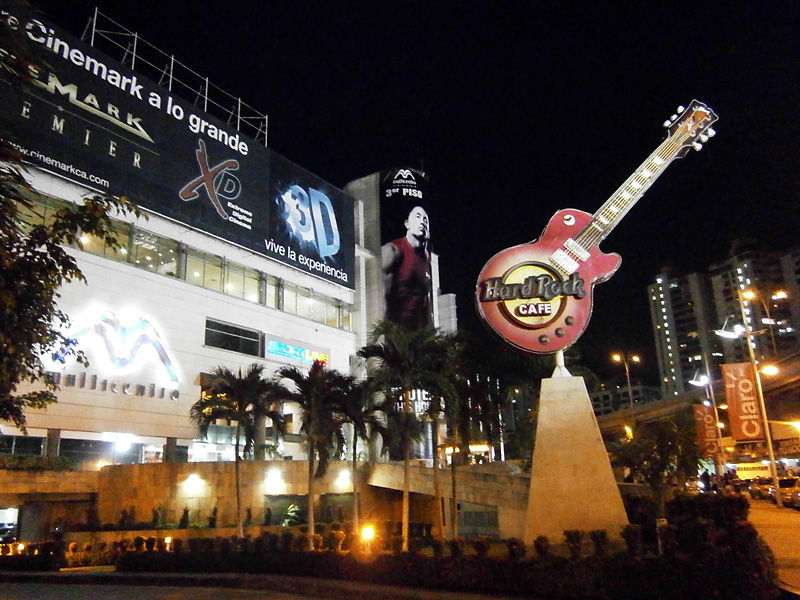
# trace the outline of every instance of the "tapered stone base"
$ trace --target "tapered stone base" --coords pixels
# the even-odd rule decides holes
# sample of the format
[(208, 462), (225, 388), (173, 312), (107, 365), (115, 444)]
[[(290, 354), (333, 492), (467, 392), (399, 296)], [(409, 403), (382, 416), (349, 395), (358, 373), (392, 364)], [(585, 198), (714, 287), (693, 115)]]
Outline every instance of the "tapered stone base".
[(555, 377), (542, 380), (536, 439), (533, 456), (524, 541), (529, 544), (540, 535), (546, 536), (554, 544), (563, 543), (565, 530), (583, 530), (587, 535), (590, 530), (605, 529), (610, 539), (620, 540), (622, 527), (628, 523), (620, 494), (583, 379), (579, 377)]

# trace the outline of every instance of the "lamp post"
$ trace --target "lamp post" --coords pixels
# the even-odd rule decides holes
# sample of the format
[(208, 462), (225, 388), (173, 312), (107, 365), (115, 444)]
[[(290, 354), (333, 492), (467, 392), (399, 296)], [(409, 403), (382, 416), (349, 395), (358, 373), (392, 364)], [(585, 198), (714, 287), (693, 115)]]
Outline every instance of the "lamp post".
[(630, 375), (630, 362), (639, 363), (641, 358), (637, 355), (633, 355), (621, 353), (617, 353), (612, 356), (612, 359), (616, 362), (620, 362), (624, 364), (628, 390), (631, 414), (633, 414), (634, 404)]
[(717, 431), (718, 450), (715, 456), (715, 464), (717, 476), (721, 476), (723, 471), (722, 469), (726, 461), (725, 452), (722, 442), (722, 434), (717, 405), (713, 387), (713, 382), (710, 376), (710, 366), (707, 355), (704, 352), (703, 358), (706, 374), (694, 378), (688, 382), (696, 386), (703, 386), (706, 390), (707, 401), (710, 401), (714, 411), (715, 427)]
[[(741, 292), (742, 297), (747, 301), (758, 299), (762, 306), (766, 317), (766, 323), (762, 318), (762, 323), (767, 324), (770, 335), (773, 354), (773, 358), (777, 360), (778, 354), (775, 336), (773, 326), (775, 323), (772, 317), (769, 305), (764, 299), (762, 294), (756, 289), (748, 288)], [(770, 300), (785, 300), (788, 296), (784, 290), (779, 290), (770, 295)]]
[(757, 395), (765, 434), (766, 443), (770, 464), (770, 470), (775, 492), (776, 505), (780, 508), (784, 507), (780, 490), (775, 459), (772, 444), (772, 438), (768, 421), (760, 375), (755, 356), (751, 338), (754, 334), (746, 317), (744, 303), (744, 291), (740, 289), (738, 292), (738, 297), (744, 329), (745, 341), (753, 368), (755, 374)]

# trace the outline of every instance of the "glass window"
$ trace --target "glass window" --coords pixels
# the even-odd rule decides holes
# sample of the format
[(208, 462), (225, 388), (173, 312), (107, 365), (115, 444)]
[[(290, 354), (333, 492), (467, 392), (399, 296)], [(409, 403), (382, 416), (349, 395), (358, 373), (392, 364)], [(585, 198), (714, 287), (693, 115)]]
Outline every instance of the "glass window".
[(260, 296), (260, 279), (258, 271), (243, 266), (227, 263), (225, 272), (226, 276), (225, 293), (236, 297), (245, 299), (252, 302), (259, 302)]
[(261, 332), (217, 321), (210, 319), (206, 319), (205, 345), (217, 348), (234, 351), (253, 356), (262, 356), (262, 350), (263, 346)]
[(306, 318), (311, 318), (312, 299), (310, 290), (303, 288), (297, 288), (296, 295), (296, 302), (297, 306), (296, 311), (296, 315)]
[(131, 259), (132, 263), (141, 268), (164, 275), (171, 276), (177, 276), (178, 246), (177, 242), (162, 237), (145, 231), (137, 230), (134, 235), (134, 239)]
[(296, 306), (297, 302), (297, 288), (292, 285), (284, 283), (282, 290), (283, 296), (283, 310), (288, 313), (293, 314), (297, 314), (297, 310)]
[(351, 311), (349, 306), (342, 305), (340, 309), (341, 315), (341, 328), (346, 331), (351, 331)]
[(128, 251), (130, 239), (130, 225), (119, 222), (115, 222), (112, 227), (114, 236), (121, 247), (115, 250), (106, 245), (105, 241), (97, 236), (86, 234), (80, 235), (80, 240), (83, 250), (87, 252), (121, 262), (128, 262)]
[(280, 287), (278, 278), (268, 275), (266, 278), (266, 306), (273, 308), (279, 308), (278, 300)]
[(187, 249), (186, 281), (216, 291), (222, 291), (223, 275), (222, 258), (202, 252), (198, 250)]
[(312, 307), (312, 316), (313, 320), (319, 323), (326, 323), (326, 299), (323, 297), (314, 295), (310, 300)]

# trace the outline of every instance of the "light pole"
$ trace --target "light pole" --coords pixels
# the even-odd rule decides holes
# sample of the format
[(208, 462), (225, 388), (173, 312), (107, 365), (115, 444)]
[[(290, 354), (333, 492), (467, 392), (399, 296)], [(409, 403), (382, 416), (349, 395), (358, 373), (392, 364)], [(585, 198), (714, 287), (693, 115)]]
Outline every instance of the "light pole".
[(627, 383), (631, 414), (633, 414), (634, 404), (630, 375), (630, 362), (639, 363), (641, 359), (638, 355), (634, 355), (621, 353), (617, 353), (612, 356), (612, 359), (616, 362), (620, 362), (624, 364), (627, 382)]
[(746, 317), (744, 302), (744, 291), (740, 289), (737, 294), (739, 302), (744, 329), (745, 341), (749, 354), (756, 380), (756, 387), (759, 404), (765, 435), (766, 443), (770, 464), (770, 470), (775, 491), (776, 506), (780, 508), (783, 507), (783, 503), (780, 490), (775, 459), (772, 444), (772, 438), (768, 421), (760, 375), (754, 352), (751, 338), (754, 334)]
[[(773, 353), (773, 359), (777, 359), (778, 355), (773, 326), (774, 324), (768, 303), (764, 299), (762, 294), (757, 290), (750, 288), (741, 291), (741, 297), (749, 301), (758, 299), (763, 307), (766, 317), (766, 324), (768, 325)], [(780, 290), (771, 295), (771, 300), (782, 300), (788, 297), (785, 291)], [(743, 316), (744, 319), (744, 311)]]
[(706, 374), (694, 378), (688, 382), (696, 386), (702, 386), (706, 388), (707, 403), (709, 400), (714, 411), (715, 427), (717, 431), (717, 436), (718, 450), (715, 456), (715, 461), (716, 473), (718, 477), (722, 475), (726, 460), (724, 447), (722, 443), (722, 434), (717, 405), (713, 387), (713, 381), (710, 375), (710, 365), (707, 355), (703, 352), (703, 358)]

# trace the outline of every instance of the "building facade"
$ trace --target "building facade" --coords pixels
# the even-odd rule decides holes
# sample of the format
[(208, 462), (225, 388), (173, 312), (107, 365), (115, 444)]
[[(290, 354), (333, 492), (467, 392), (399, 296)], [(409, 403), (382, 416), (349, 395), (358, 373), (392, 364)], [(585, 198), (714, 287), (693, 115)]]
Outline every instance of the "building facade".
[[(6, 16), (7, 23), (41, 64), (30, 87), (2, 74), (0, 107), (10, 119), (16, 147), (22, 152), (34, 211), (20, 214), (20, 219), (34, 224), (58, 208), (90, 196), (127, 196), (141, 207), (144, 216), (117, 214), (115, 229), (122, 248), (116, 252), (87, 235), (71, 250), (88, 282), (70, 282), (60, 291), (59, 306), (71, 319), (69, 336), (90, 361), (86, 368), (67, 356), (45, 357), (47, 373), (59, 386), (58, 401), (46, 409), (27, 412), (29, 437), (3, 423), (2, 451), (68, 455), (87, 469), (111, 463), (232, 460), (234, 424), (221, 422), (211, 426), (207, 440), (200, 440), (188, 412), (210, 383), (209, 372), (218, 365), (237, 371), (253, 363), (263, 364), (267, 377), (284, 364), (307, 368), (316, 359), (345, 374), (365, 374), (356, 356), (383, 310), (375, 286), (380, 276), (380, 253), (369, 245), (380, 225), (379, 198), (357, 199), (265, 147), (266, 115), (249, 116), (238, 100), (235, 119), (220, 120), (212, 114), (215, 103), (207, 79), (199, 107), (178, 97), (182, 74), (172, 56), (158, 83), (36, 16), (24, 12)], [(297, 433), (301, 424), (293, 406), (284, 406), (290, 434), (281, 440), (273, 436), (269, 450), (275, 457), (306, 458)], [(431, 265), (434, 325), (439, 323), (438, 256)], [(449, 312), (446, 322), (455, 323), (453, 301), (443, 300)], [(90, 38), (102, 42), (100, 27)]]

